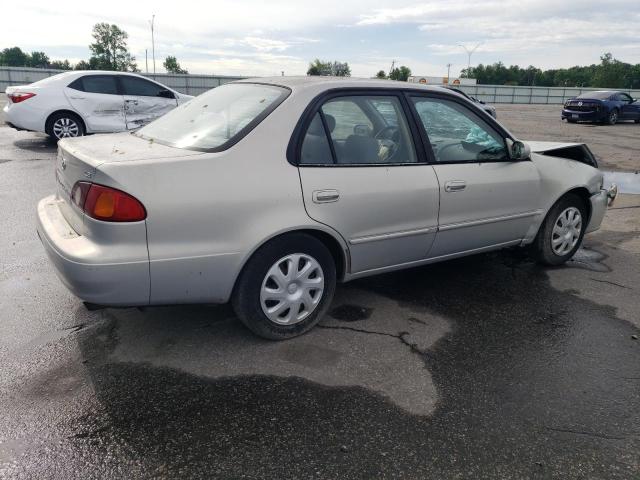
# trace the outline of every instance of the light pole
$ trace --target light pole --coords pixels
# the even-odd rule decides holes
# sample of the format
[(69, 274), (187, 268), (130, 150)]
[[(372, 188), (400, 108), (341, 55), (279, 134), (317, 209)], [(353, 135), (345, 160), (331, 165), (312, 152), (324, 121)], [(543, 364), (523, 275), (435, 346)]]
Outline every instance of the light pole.
[(450, 76), (450, 68), (452, 65), (453, 64), (449, 63), (447, 65), (448, 70), (447, 77), (447, 82), (449, 82)]
[(153, 70), (154, 76), (156, 72), (155, 55), (155, 51), (154, 30), (154, 26), (155, 14), (153, 14), (150, 23), (151, 28), (152, 44), (152, 52)]
[(468, 67), (466, 72), (468, 77), (470, 74), (470, 63), (472, 54), (476, 51), (483, 42), (480, 42), (474, 47), (470, 49), (466, 46), (462, 44), (458, 44), (458, 46), (462, 47), (466, 52), (468, 56)]

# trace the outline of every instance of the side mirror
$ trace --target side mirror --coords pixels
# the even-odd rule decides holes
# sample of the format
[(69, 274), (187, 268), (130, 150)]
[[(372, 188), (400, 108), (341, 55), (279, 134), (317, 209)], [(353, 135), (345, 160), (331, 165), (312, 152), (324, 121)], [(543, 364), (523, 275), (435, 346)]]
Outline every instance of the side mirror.
[(357, 124), (356, 126), (355, 124), (353, 131), (354, 131), (354, 135), (359, 136), (370, 137), (372, 134), (371, 128), (368, 125), (364, 124)]
[(159, 92), (157, 96), (159, 97), (171, 99), (175, 99), (175, 95), (169, 90), (165, 89), (160, 91)]
[(526, 160), (530, 159), (531, 153), (531, 149), (529, 145), (521, 141), (516, 140), (516, 141), (507, 140), (508, 145), (511, 159), (516, 161), (521, 160)]

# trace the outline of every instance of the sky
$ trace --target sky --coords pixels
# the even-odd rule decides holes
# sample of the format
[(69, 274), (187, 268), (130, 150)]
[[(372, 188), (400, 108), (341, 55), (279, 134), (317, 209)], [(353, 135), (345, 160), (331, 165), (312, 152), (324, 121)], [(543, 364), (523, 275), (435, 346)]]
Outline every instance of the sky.
[(533, 65), (545, 69), (597, 63), (604, 51), (623, 61), (640, 64), (640, 5), (637, 0), (549, 0), (465, 1), (455, 0), (422, 2), (398, 0), (259, 0), (162, 1), (110, 0), (106, 2), (31, 0), (14, 11), (5, 11), (0, 30), (0, 49), (17, 46), (29, 51), (44, 51), (53, 59), (68, 59), (73, 62), (88, 58), (92, 26), (98, 22), (115, 23), (129, 34), (128, 45), (141, 70), (145, 72), (145, 48), (149, 53), (149, 67), (152, 71), (150, 20), (155, 13), (155, 51), (157, 72), (163, 71), (162, 62), (167, 55), (176, 56), (181, 65), (192, 73), (253, 76), (305, 74), (310, 61), (316, 58), (349, 62), (353, 76), (370, 77), (380, 70), (388, 71), (392, 62), (409, 66), (414, 74), (439, 76), (447, 74), (447, 64), (451, 63), (451, 77), (467, 66), (468, 57), (463, 46), (470, 49), (480, 44), (471, 57), (471, 64), (501, 62), (523, 66)]

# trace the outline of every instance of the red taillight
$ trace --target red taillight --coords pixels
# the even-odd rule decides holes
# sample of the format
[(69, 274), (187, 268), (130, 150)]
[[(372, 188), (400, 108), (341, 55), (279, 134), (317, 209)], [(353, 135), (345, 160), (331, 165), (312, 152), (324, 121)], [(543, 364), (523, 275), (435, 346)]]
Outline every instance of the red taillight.
[(35, 93), (19, 92), (13, 92), (15, 93), (7, 94), (7, 95), (11, 102), (14, 103), (19, 103), (35, 96), (36, 95)]
[(146, 211), (143, 205), (134, 197), (122, 191), (101, 185), (80, 181), (75, 184), (71, 193), (71, 200), (88, 215), (97, 220), (117, 222), (131, 222), (144, 220), (146, 217)]

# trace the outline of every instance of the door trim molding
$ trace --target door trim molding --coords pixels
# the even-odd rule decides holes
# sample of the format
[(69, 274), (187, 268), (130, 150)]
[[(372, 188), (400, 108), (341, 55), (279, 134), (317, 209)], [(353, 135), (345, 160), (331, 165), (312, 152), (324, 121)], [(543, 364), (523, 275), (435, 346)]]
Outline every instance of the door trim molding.
[(357, 245), (365, 243), (411, 236), (432, 233), (437, 231), (436, 225), (431, 227), (428, 227), (380, 234), (377, 234), (353, 238), (348, 241), (352, 245)]
[(539, 215), (545, 212), (541, 209), (514, 214), (469, 221), (442, 225), (438, 226), (438, 231), (447, 231), (456, 229), (469, 227), (488, 224), (530, 217)]

